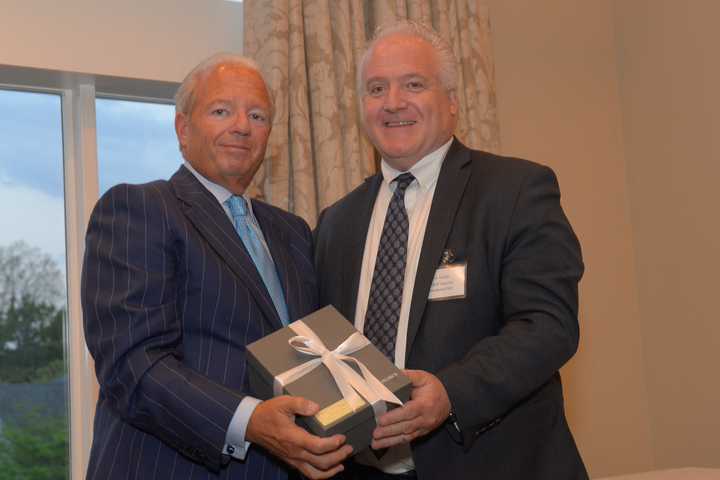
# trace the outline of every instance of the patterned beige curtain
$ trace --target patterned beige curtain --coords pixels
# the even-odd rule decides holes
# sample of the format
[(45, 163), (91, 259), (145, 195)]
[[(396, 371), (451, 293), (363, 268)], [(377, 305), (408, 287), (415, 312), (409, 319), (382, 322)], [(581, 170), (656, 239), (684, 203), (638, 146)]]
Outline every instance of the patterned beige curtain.
[(460, 113), (456, 136), (468, 146), (489, 151), (499, 151), (499, 136), (494, 78), (494, 70), (488, 9), (482, 0), (373, 0), (368, 3), (368, 21), (373, 27), (390, 23), (400, 19), (409, 19), (430, 25), (451, 43), (459, 64), (458, 96), (460, 108)]
[(450, 41), (460, 63), (459, 89), (460, 113), (457, 136), (470, 147), (498, 151), (499, 141), (488, 8), (479, 0), (244, 0), (244, 52), (259, 63), (273, 92), (276, 110), (264, 166), (253, 181), (252, 193), (303, 217), (313, 226), (320, 211), (353, 189), (376, 169), (374, 149), (362, 132), (359, 121), (358, 100), (355, 87), (356, 63), (376, 26), (407, 18), (430, 24)]

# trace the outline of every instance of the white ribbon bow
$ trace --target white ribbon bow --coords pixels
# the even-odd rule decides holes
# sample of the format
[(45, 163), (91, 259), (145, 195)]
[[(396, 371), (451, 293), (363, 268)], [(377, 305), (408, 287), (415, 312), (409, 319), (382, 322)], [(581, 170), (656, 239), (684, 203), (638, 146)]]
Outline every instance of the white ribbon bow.
[[(349, 355), (369, 345), (369, 340), (356, 332), (351, 335), (334, 350), (329, 351), (320, 338), (303, 322), (299, 320), (288, 326), (298, 335), (291, 338), (288, 342), (292, 348), (305, 355), (316, 357), (276, 376), (274, 380), (274, 396), (282, 395), (284, 386), (307, 374), (321, 364), (326, 366), (336, 383), (343, 397), (355, 412), (364, 404), (362, 397), (372, 406), (376, 419), (387, 411), (386, 401), (402, 406), (402, 401), (394, 394), (361, 362)], [(361, 372), (361, 376), (345, 362), (353, 362)]]

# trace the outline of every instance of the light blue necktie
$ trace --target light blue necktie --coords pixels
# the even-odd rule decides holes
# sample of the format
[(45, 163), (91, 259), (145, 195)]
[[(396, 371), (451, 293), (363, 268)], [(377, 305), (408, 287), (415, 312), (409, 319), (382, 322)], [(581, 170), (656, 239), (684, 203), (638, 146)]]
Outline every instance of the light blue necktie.
[(283, 325), (288, 325), (289, 317), (283, 292), (273, 260), (256, 230), (251, 224), (252, 220), (248, 216), (246, 201), (242, 196), (233, 195), (225, 202), (229, 209), (237, 232), (251, 257), (271, 297), (279, 317)]

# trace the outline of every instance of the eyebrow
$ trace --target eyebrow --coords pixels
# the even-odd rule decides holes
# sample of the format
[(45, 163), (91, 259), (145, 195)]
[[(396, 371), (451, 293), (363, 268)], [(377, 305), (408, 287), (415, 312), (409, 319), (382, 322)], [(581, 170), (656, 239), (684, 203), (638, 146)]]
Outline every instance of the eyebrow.
[[(427, 80), (431, 79), (431, 77), (424, 75), (420, 73), (408, 73), (410, 74), (405, 74), (399, 77), (401, 81), (415, 78), (419, 78)], [(374, 76), (376, 77), (371, 77), (366, 80), (364, 84), (369, 84), (373, 82), (388, 82), (390, 77), (384, 76)]]
[(375, 82), (387, 82), (387, 77), (370, 77), (372, 78), (368, 78), (365, 82), (366, 85)]
[[(212, 107), (218, 105), (230, 105), (234, 103), (232, 100), (225, 98), (220, 97), (212, 100), (207, 103), (208, 107)], [(255, 110), (257, 109), (265, 111), (270, 111), (272, 107), (269, 105), (265, 106), (258, 104), (250, 104), (248, 108), (250, 110)]]
[(218, 104), (226, 105), (232, 103), (230, 100), (223, 98), (217, 98), (209, 101), (207, 104), (209, 106), (220, 105)]
[(431, 77), (418, 73), (411, 73), (413, 74), (408, 74), (401, 77), (401, 79), (406, 80), (416, 78), (420, 78), (426, 80), (430, 79)]

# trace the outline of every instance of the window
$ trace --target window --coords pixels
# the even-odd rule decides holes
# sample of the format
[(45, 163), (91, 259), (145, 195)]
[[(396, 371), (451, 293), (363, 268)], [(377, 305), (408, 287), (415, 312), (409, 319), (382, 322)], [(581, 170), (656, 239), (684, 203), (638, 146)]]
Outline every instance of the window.
[(97, 98), (96, 102), (99, 191), (101, 196), (110, 187), (119, 183), (142, 183), (159, 179), (168, 179), (182, 163), (182, 159), (173, 127), (175, 112), (174, 105), (102, 98)]
[(64, 335), (67, 313), (65, 224), (61, 96), (54, 94), (0, 90), (0, 187), (0, 478), (67, 478), (69, 473), (68, 394), (68, 372), (66, 364)]
[[(165, 127), (172, 141), (162, 147), (154, 141), (163, 136), (145, 123), (150, 144), (133, 144), (133, 153), (125, 153), (116, 142), (140, 138), (138, 132), (132, 129), (138, 117), (123, 115), (117, 124), (103, 112), (103, 103), (144, 111), (143, 105), (169, 110), (177, 83), (157, 79), (178, 79), (196, 62), (216, 51), (242, 51), (242, 4), (218, 0), (184, 3), (181, 9), (173, 8), (173, 2), (163, 2), (150, 9), (145, 2), (125, 2), (112, 9), (99, 2), (47, 2), (39, 15), (35, 2), (12, 2), (3, 8), (4, 23), (0, 35), (4, 40), (0, 55), (0, 212), (0, 246), (5, 247), (30, 236), (19, 233), (33, 227), (33, 240), (66, 247), (63, 251), (48, 250), (45, 243), (26, 243), (31, 257), (39, 255), (33, 248), (43, 249), (57, 263), (67, 294), (62, 293), (66, 315), (64, 338), (68, 388), (64, 401), (69, 412), (69, 468), (72, 479), (84, 479), (92, 436), (92, 425), (98, 390), (92, 359), (85, 347), (80, 302), (80, 281), (85, 235), (89, 215), (99, 195), (115, 182), (144, 182), (156, 178), (167, 178), (181, 163), (170, 120)], [(29, 142), (25, 142), (13, 128), (34, 110), (30, 103), (10, 111), (11, 94), (27, 99), (53, 99), (55, 112), (30, 121)], [(56, 158), (41, 165), (33, 150), (16, 150), (45, 147), (51, 142), (42, 135), (46, 121), (55, 124)], [(23, 202), (19, 194), (22, 188), (41, 191), (52, 178), (54, 193), (46, 189), (44, 199), (53, 198), (53, 203)], [(0, 432), (7, 423), (7, 397), (0, 398)], [(43, 224), (36, 221), (26, 208), (39, 207), (47, 217)], [(7, 473), (4, 463), (0, 463), (0, 478), (32, 478)], [(43, 458), (35, 459), (41, 467), (50, 463)], [(17, 177), (19, 167), (24, 167), (25, 177)], [(153, 113), (140, 114), (148, 123)], [(0, 456), (4, 454), (5, 444), (0, 445)], [(45, 478), (63, 478), (49, 473)]]
[[(169, 177), (182, 163), (173, 129), (174, 107), (171, 103), (177, 83), (84, 75), (0, 65), (0, 77), (8, 86), (0, 85), (0, 258), (0, 281), (17, 279), (19, 271), (23, 280), (35, 279), (27, 289), (35, 296), (12, 295), (0, 296), (0, 418), (0, 478), (84, 478), (92, 439), (92, 425), (98, 390), (92, 359), (85, 345), (80, 300), (80, 282), (85, 233), (89, 216), (101, 191), (118, 182), (140, 182)], [(24, 344), (19, 339), (33, 338), (34, 344)], [(21, 447), (15, 455), (12, 445)], [(9, 293), (16, 290), (0, 286)], [(15, 401), (29, 397), (37, 400)], [(15, 266), (14, 272), (5, 264)]]

